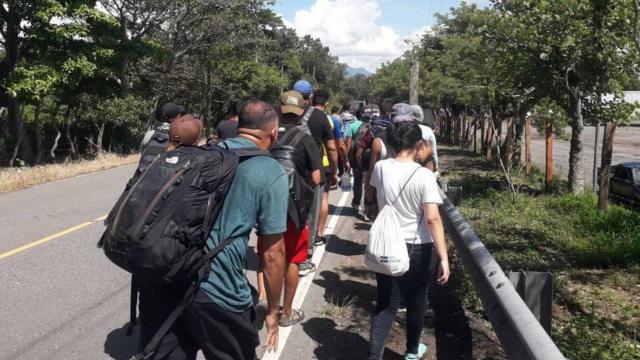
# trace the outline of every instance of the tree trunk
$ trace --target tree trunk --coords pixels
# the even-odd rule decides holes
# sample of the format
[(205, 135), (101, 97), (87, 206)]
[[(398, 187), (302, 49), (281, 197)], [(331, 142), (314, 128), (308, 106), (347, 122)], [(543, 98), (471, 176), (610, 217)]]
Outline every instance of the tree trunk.
[(105, 127), (105, 123), (102, 123), (98, 128), (98, 132), (97, 136), (96, 145), (97, 155), (101, 157), (104, 153), (103, 146), (103, 142)]
[(14, 98), (9, 98), (7, 108), (9, 128), (9, 132), (14, 141), (14, 152), (16, 152), (16, 156), (14, 156), (10, 162), (9, 166), (13, 166), (13, 163), (18, 156), (19, 155), (22, 160), (29, 163), (33, 163), (34, 158), (32, 149), (24, 128), (22, 114), (18, 100)]
[(54, 125), (54, 126), (56, 130), (56, 136), (54, 140), (54, 142), (51, 148), (49, 153), (52, 160), (53, 161), (55, 161), (56, 157), (55, 152), (58, 146), (59, 142), (62, 136), (60, 131), (58, 127)]
[(514, 142), (513, 163), (514, 166), (520, 166), (522, 163), (522, 140), (524, 135), (525, 129), (525, 125), (526, 119), (525, 121), (526, 114), (522, 114), (520, 110), (517, 113), (517, 117), (515, 120), (515, 138)]
[(582, 110), (582, 100), (579, 96), (575, 96), (574, 92), (570, 92), (570, 116), (572, 120), (572, 134), (570, 146), (569, 167), (569, 174), (568, 179), (569, 191), (575, 194), (581, 194), (584, 190), (584, 179), (583, 156), (583, 132), (584, 126)]
[(481, 133), (480, 137), (481, 141), (481, 152), (485, 154), (486, 148), (485, 135), (486, 117), (487, 119), (486, 113), (483, 113), (480, 119), (480, 129)]
[(77, 159), (77, 151), (75, 147), (75, 143), (71, 133), (70, 115), (71, 109), (69, 106), (65, 115), (64, 121), (65, 131), (65, 135), (68, 141), (70, 148), (70, 154), (72, 159)]
[(612, 122), (607, 122), (605, 125), (605, 130), (602, 147), (601, 170), (600, 174), (598, 202), (598, 210), (603, 211), (607, 210), (609, 203), (610, 179), (610, 173), (612, 157), (614, 138), (616, 128), (616, 124)]
[(546, 138), (545, 142), (546, 148), (545, 174), (545, 191), (550, 193), (553, 179), (553, 126), (551, 122), (546, 122)]
[(40, 120), (41, 108), (41, 102), (39, 101), (35, 104), (34, 113), (35, 136), (36, 138), (36, 150), (35, 163), (40, 164), (44, 156), (42, 125)]
[(476, 118), (476, 119), (473, 123), (473, 136), (471, 139), (472, 142), (473, 140), (473, 152), (474, 154), (478, 152), (478, 143), (476, 137), (478, 130), (478, 121), (477, 123), (478, 118)]
[(532, 139), (533, 127), (532, 129), (531, 119), (527, 118), (525, 122), (525, 172), (526, 176), (530, 176), (531, 173), (532, 161), (531, 145)]
[(514, 130), (514, 119), (512, 116), (507, 122), (507, 133), (504, 142), (504, 156), (503, 160), (505, 164), (505, 167), (509, 170), (512, 168), (513, 164), (514, 148), (513, 144)]
[(488, 120), (486, 136), (485, 142), (486, 146), (486, 160), (489, 161), (493, 159), (493, 142), (494, 136), (493, 132), (494, 126), (494, 122), (493, 115), (491, 115)]

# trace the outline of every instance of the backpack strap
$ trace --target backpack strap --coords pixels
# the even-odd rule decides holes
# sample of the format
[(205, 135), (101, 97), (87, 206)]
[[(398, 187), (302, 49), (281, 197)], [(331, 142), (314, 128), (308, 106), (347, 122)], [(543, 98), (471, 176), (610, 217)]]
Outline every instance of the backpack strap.
[(289, 129), (279, 141), (278, 144), (281, 145), (286, 145), (296, 147), (301, 141), (306, 134), (306, 133), (297, 127), (292, 127), (294, 128)]
[(307, 124), (307, 123), (315, 110), (316, 109), (312, 106), (309, 106), (305, 112), (299, 123), (300, 124)]

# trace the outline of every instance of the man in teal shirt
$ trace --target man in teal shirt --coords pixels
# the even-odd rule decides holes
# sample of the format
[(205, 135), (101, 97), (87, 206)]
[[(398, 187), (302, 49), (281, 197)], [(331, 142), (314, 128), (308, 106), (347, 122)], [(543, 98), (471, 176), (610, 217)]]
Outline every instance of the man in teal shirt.
[[(278, 307), (283, 286), (285, 263), (285, 250), (283, 236), (286, 228), (288, 197), (288, 179), (280, 164), (269, 156), (254, 156), (241, 161), (222, 208), (207, 240), (206, 247), (208, 251), (226, 239), (236, 239), (213, 259), (208, 278), (202, 284), (193, 302), (189, 304), (162, 342), (153, 359), (190, 360), (196, 358), (197, 350), (202, 350), (206, 359), (237, 360), (252, 360), (256, 358), (255, 348), (259, 345), (258, 333), (254, 324), (255, 314), (250, 286), (244, 272), (249, 238), (252, 229), (256, 228), (263, 241), (264, 249), (263, 262), (269, 312), (266, 319), (267, 331), (266, 345), (268, 350), (276, 350), (278, 335)], [(245, 105), (240, 115), (238, 127), (238, 137), (227, 140), (218, 145), (231, 149), (244, 149), (267, 150), (277, 141), (278, 129), (278, 114), (270, 105), (260, 101), (253, 101)]]

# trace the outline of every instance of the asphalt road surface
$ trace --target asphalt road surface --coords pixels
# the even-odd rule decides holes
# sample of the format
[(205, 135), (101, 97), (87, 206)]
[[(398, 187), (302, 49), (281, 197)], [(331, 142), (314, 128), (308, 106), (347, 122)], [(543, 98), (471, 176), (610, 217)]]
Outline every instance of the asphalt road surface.
[[(613, 152), (612, 165), (629, 161), (640, 161), (640, 127), (620, 127), (616, 129)], [(583, 156), (583, 161), (585, 181), (585, 185), (591, 186), (594, 161), (595, 137), (595, 127), (587, 126), (584, 131)], [(569, 158), (570, 142), (556, 138), (554, 141), (554, 174), (564, 179), (568, 176), (569, 170)], [(545, 165), (545, 140), (544, 135), (540, 134), (534, 129), (532, 144), (532, 161), (535, 166), (544, 171)], [(599, 141), (597, 162), (599, 167), (602, 149), (602, 137), (605, 129), (601, 126), (599, 134), (600, 138)], [(570, 128), (566, 128), (567, 133), (570, 134)]]
[[(128, 359), (134, 354), (137, 334), (127, 337), (124, 330), (128, 322), (130, 276), (110, 262), (95, 245), (104, 229), (102, 221), (123, 189), (126, 182), (135, 169), (133, 165), (118, 168), (51, 183), (7, 194), (0, 194), (0, 283), (2, 289), (0, 299), (0, 360), (71, 359)], [(248, 278), (255, 282), (255, 254), (248, 264)], [(330, 220), (329, 225), (335, 228), (341, 219), (336, 213)], [(330, 198), (336, 204), (343, 194), (336, 190)], [(325, 251), (316, 253), (317, 263)], [(306, 282), (307, 289), (312, 285), (310, 276)], [(299, 296), (298, 303), (302, 304), (303, 296)]]

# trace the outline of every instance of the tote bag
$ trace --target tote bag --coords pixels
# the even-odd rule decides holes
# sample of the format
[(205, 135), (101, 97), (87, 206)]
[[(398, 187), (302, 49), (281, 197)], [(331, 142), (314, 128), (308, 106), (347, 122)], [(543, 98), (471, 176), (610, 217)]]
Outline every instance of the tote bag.
[(406, 244), (402, 235), (403, 231), (399, 224), (399, 215), (397, 210), (395, 204), (410, 181), (419, 169), (419, 166), (412, 174), (401, 189), (396, 198), (393, 202), (389, 203), (385, 194), (385, 204), (377, 216), (370, 230), (369, 239), (365, 253), (365, 265), (371, 270), (375, 272), (391, 276), (401, 276), (409, 270), (410, 260)]

